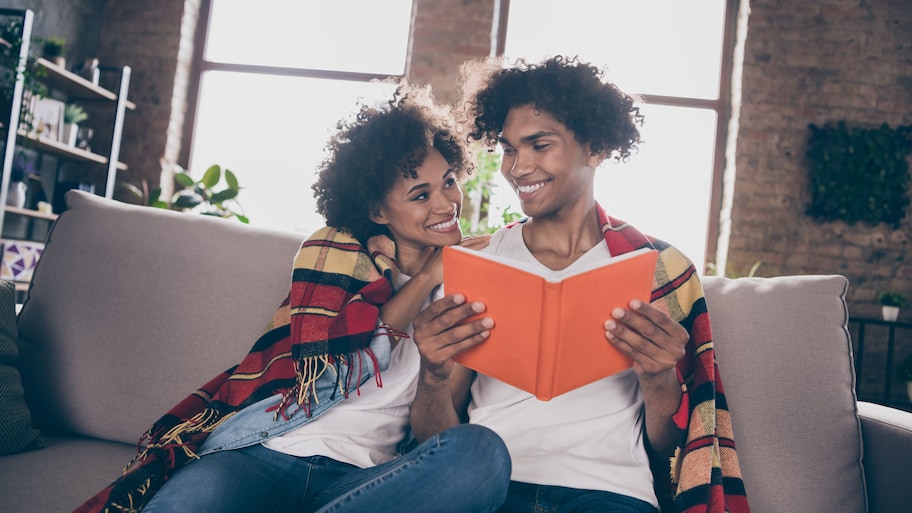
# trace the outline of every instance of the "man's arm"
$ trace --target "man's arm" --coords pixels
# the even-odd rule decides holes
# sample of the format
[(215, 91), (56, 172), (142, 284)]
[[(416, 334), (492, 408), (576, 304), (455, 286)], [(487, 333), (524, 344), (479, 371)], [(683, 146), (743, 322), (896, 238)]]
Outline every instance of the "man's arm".
[(493, 322), (490, 318), (481, 318), (465, 324), (461, 324), (465, 319), (484, 311), (484, 306), (481, 302), (466, 303), (462, 294), (453, 294), (436, 301), (419, 313), (414, 322), (414, 340), (421, 356), (421, 362), (416, 396), (412, 405), (410, 421), (413, 434), (421, 442), (434, 435), (467, 420), (466, 413), (470, 386), (473, 376), (472, 371), (455, 363), (452, 358), (457, 354), (486, 340)]
[(672, 456), (680, 437), (680, 431), (672, 420), (681, 402), (681, 390), (675, 365), (685, 355), (685, 348), (690, 336), (686, 329), (662, 311), (642, 301), (632, 300), (627, 310), (619, 308), (611, 312), (612, 318), (605, 323), (607, 338), (619, 349), (633, 360), (633, 367), (638, 377), (644, 401), (646, 435), (651, 450), (658, 456)]

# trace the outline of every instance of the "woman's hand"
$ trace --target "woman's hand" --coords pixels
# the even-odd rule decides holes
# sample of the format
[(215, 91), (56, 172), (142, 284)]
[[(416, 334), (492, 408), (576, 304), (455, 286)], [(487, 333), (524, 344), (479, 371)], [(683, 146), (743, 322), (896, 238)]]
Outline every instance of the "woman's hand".
[[(420, 272), (428, 274), (436, 285), (443, 282), (442, 248), (438, 248), (433, 249), (433, 254), (426, 260), (425, 264)], [(459, 245), (466, 248), (474, 250), (479, 250), (485, 248), (489, 243), (492, 236), (485, 234), (481, 235), (471, 236), (463, 238)]]

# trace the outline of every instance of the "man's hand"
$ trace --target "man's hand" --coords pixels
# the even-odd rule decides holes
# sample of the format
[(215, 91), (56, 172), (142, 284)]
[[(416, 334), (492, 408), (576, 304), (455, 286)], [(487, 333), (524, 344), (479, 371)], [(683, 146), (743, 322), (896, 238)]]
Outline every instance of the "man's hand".
[(666, 457), (673, 453), (679, 434), (672, 418), (681, 402), (681, 389), (675, 366), (684, 355), (689, 336), (687, 330), (664, 312), (639, 300), (631, 300), (628, 309), (617, 308), (611, 312), (612, 318), (605, 322), (606, 336), (618, 349), (633, 360), (633, 367), (639, 381), (645, 407), (645, 426), (650, 449), (659, 456)]
[(672, 319), (664, 312), (648, 304), (638, 300), (631, 300), (629, 309), (616, 308), (611, 312), (612, 318), (605, 322), (606, 336), (618, 349), (633, 360), (634, 369), (641, 380), (662, 374), (673, 368), (684, 355), (689, 336), (685, 328)]
[(420, 312), (415, 318), (413, 338), (422, 359), (423, 376), (424, 380), (446, 381), (452, 372), (454, 364), (452, 358), (457, 354), (486, 340), (490, 334), (489, 329), (495, 325), (492, 318), (484, 317), (465, 322), (468, 318), (483, 312), (486, 306), (480, 302), (467, 303), (464, 295), (456, 293), (437, 300)]

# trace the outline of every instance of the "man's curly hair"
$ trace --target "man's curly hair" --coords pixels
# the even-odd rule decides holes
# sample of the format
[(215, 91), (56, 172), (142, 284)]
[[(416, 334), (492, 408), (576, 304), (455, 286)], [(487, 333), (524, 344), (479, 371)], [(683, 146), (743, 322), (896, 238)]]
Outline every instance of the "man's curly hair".
[(593, 153), (607, 152), (608, 157), (617, 160), (626, 160), (641, 141), (638, 126), (642, 126), (643, 116), (634, 104), (634, 98), (620, 91), (613, 83), (603, 80), (603, 72), (596, 66), (581, 62), (575, 57), (554, 56), (538, 64), (530, 63), (521, 59), (514, 66), (505, 68), (499, 60), (472, 61), (463, 65), (459, 71), (463, 97), (461, 119), (467, 125), (468, 139), (482, 142), (491, 149), (498, 143), (509, 109), (530, 104), (537, 110), (545, 111), (568, 128), (580, 144), (588, 144)]
[(372, 222), (369, 216), (376, 214), (399, 176), (417, 178), (417, 171), (431, 147), (436, 148), (459, 177), (470, 174), (475, 167), (465, 140), (457, 135), (451, 111), (448, 107), (436, 103), (428, 87), (412, 86), (401, 80), (391, 99), (376, 108), (361, 103), (354, 119), (338, 121), (336, 131), (327, 144), (328, 156), (319, 167), (317, 180), (312, 187), (317, 203), (317, 209), (328, 225), (347, 231), (363, 241), (375, 233), (383, 233), (386, 229)]

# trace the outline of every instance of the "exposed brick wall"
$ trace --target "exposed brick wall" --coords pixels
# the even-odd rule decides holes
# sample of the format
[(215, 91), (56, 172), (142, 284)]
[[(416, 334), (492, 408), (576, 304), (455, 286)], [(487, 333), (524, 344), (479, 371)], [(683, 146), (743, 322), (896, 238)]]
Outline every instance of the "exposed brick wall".
[[(806, 167), (803, 160), (808, 125), (844, 119), (853, 123), (875, 125), (886, 122), (893, 126), (912, 123), (912, 2), (901, 0), (825, 0), (814, 3), (753, 0), (746, 42), (743, 81), (728, 259), (729, 266), (742, 273), (761, 260), (760, 275), (824, 273), (840, 273), (850, 278), (849, 302), (853, 315), (877, 315), (874, 294), (885, 287), (912, 291), (912, 269), (905, 263), (911, 220), (904, 221), (898, 231), (886, 226), (848, 226), (843, 223), (816, 224), (803, 214), (809, 199)], [(152, 9), (141, 0), (109, 0), (105, 6), (98, 54), (104, 64), (129, 64), (134, 70), (130, 96), (139, 109), (127, 117), (122, 155), (131, 168), (124, 176), (135, 182), (141, 176), (156, 185), (161, 169), (158, 161), (179, 151), (179, 132), (183, 122), (186, 60), (191, 51), (189, 35), (200, 0), (162, 0)], [(413, 82), (431, 84), (439, 100), (452, 101), (456, 88), (456, 69), (465, 60), (489, 55), (495, 0), (416, 0), (407, 74)]]
[(452, 101), (456, 88), (456, 73), (460, 64), (468, 60), (487, 57), (491, 51), (491, 30), (495, 4), (494, 0), (415, 0), (414, 31), (412, 37), (410, 62), (407, 74), (410, 80), (416, 83), (430, 84), (435, 95), (441, 101)]
[[(136, 111), (128, 112), (125, 120), (121, 150), (121, 158), (130, 168), (118, 176), (137, 185), (145, 178), (153, 187), (158, 184), (161, 171), (160, 159), (168, 155), (176, 155), (179, 148), (183, 111), (186, 98), (186, 72), (179, 72), (180, 64), (186, 59), (187, 49), (183, 39), (186, 7), (198, 9), (199, 0), (160, 0), (152, 4), (143, 0), (108, 0), (105, 5), (104, 16), (101, 26), (98, 56), (102, 65), (129, 66), (133, 69), (128, 98), (137, 105)], [(182, 84), (183, 90), (175, 87), (176, 82)]]
[[(810, 198), (804, 154), (809, 125), (841, 120), (854, 124), (876, 126), (885, 122), (893, 126), (912, 124), (912, 3), (907, 0), (824, 0), (817, 2), (788, 2), (777, 0), (753, 0), (751, 5), (744, 59), (741, 108), (728, 261), (730, 267), (742, 272), (760, 260), (760, 276), (839, 273), (850, 279), (848, 298), (851, 315), (879, 316), (879, 306), (873, 301), (878, 290), (890, 288), (907, 291), (912, 298), (912, 255), (908, 244), (912, 219), (906, 219), (897, 231), (884, 224), (872, 227), (864, 224), (850, 226), (840, 222), (817, 224), (803, 214)], [(905, 314), (912, 319), (912, 308)]]

